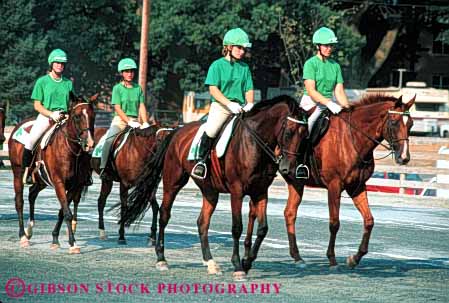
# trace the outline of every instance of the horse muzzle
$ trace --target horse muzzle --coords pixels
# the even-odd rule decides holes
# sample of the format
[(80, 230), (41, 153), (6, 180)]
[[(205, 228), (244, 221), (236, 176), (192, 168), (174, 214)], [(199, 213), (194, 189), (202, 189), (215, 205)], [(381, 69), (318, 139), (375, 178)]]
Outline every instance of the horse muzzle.
[(284, 157), (280, 160), (279, 167), (279, 172), (283, 175), (288, 175), (290, 172), (290, 161), (285, 157)]

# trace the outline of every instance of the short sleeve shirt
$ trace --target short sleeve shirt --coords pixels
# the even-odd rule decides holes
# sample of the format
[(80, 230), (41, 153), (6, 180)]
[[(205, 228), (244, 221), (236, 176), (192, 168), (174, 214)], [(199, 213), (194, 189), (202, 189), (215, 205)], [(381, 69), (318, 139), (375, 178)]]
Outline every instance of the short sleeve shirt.
[[(226, 98), (236, 101), (241, 104), (245, 104), (245, 93), (253, 89), (253, 83), (251, 73), (249, 67), (246, 63), (239, 61), (230, 62), (223, 57), (214, 61), (209, 68), (205, 83), (208, 86), (217, 86)], [(216, 100), (211, 96), (212, 102), (216, 102)]]
[[(112, 105), (120, 105), (121, 108), (126, 115), (132, 117), (138, 117), (139, 107), (140, 103), (144, 103), (144, 99), (143, 92), (140, 86), (136, 83), (132, 83), (132, 87), (129, 88), (124, 86), (122, 83), (118, 83), (113, 87), (112, 96), (112, 102), (111, 100)], [(114, 115), (118, 115), (115, 112)]]
[[(317, 56), (313, 56), (312, 58), (308, 59), (304, 65), (303, 74), (303, 80), (315, 80), (316, 89), (320, 94), (327, 98), (332, 98), (334, 89), (337, 83), (344, 83), (341, 68), (339, 64), (335, 60), (329, 59), (323, 61)], [(308, 95), (306, 89), (304, 89), (304, 95)]]
[(34, 102), (36, 100), (41, 102), (44, 108), (51, 111), (60, 110), (67, 111), (69, 107), (70, 97), (70, 92), (73, 91), (73, 86), (72, 81), (64, 77), (59, 80), (55, 80), (48, 74), (37, 79), (32, 92), (31, 98)]

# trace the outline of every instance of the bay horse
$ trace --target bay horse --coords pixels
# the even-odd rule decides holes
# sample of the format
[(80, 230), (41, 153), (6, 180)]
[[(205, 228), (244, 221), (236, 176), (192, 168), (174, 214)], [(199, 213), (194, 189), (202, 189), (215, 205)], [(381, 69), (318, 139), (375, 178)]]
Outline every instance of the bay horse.
[[(41, 159), (45, 165), (49, 179), (54, 188), (61, 207), (58, 214), (58, 221), (52, 233), (53, 238), (51, 248), (56, 249), (60, 247), (58, 239), (60, 228), (64, 219), (67, 224), (70, 248), (69, 253), (80, 253), (80, 248), (76, 245), (74, 234), (76, 227), (76, 212), (72, 215), (70, 208), (70, 203), (73, 199), (76, 211), (83, 190), (90, 177), (80, 173), (85, 171), (89, 164), (85, 159), (90, 159), (85, 154), (94, 146), (93, 134), (95, 114), (93, 103), (71, 93), (68, 117), (65, 123), (60, 124), (46, 148), (41, 149), (39, 142), (35, 150), (35, 159)], [(12, 138), (13, 135), (26, 120), (15, 127), (8, 142), (10, 159), (14, 177), (15, 203), (19, 221), (19, 235), (21, 247), (28, 247), (34, 224), (34, 206), (38, 193), (48, 185), (35, 171), (33, 174), (36, 181), (29, 189), (30, 216), (27, 230), (24, 229), (23, 216), (23, 195), (22, 170), (21, 166), (23, 150), (23, 145)]]
[[(221, 274), (220, 268), (211, 255), (208, 238), (208, 231), (212, 215), (217, 205), (219, 193), (231, 193), (233, 252), (231, 261), (234, 267), (234, 280), (244, 280), (247, 273), (243, 272), (239, 252), (239, 240), (242, 233), (242, 200), (245, 195), (249, 195), (258, 209), (258, 228), (257, 239), (252, 252), (255, 260), (260, 246), (268, 230), (266, 212), (268, 197), (268, 190), (278, 169), (283, 175), (295, 170), (297, 153), (300, 142), (308, 134), (307, 129), (306, 113), (300, 108), (295, 100), (287, 96), (283, 96), (260, 102), (249, 112), (239, 116), (226, 154), (220, 159), (212, 156), (210, 172), (204, 180), (193, 179), (203, 195), (203, 204), (197, 223), (202, 251), (203, 263), (208, 266), (208, 274)], [(193, 122), (171, 133), (158, 148), (155, 154), (147, 164), (128, 200), (128, 209), (123, 220), (128, 225), (135, 221), (142, 218), (148, 205), (156, 202), (154, 197), (162, 174), (163, 184), (163, 199), (160, 208), (159, 231), (156, 247), (157, 261), (156, 267), (160, 270), (168, 270), (164, 252), (165, 229), (170, 218), (171, 209), (176, 196), (188, 181), (195, 162), (187, 160), (191, 143), (201, 124), (200, 122)]]
[[(413, 105), (416, 96), (404, 104), (402, 98), (380, 95), (369, 95), (352, 105), (352, 110), (342, 112), (337, 116), (331, 116), (328, 130), (318, 143), (313, 147), (313, 155), (316, 160), (316, 164), (311, 163), (310, 158), (307, 164), (310, 168), (317, 167), (311, 170), (311, 177), (307, 180), (296, 179), (290, 175), (284, 177), (288, 185), (288, 200), (284, 212), (291, 257), (301, 266), (305, 264), (299, 253), (296, 238), (295, 225), (298, 208), (302, 200), (305, 185), (316, 187), (326, 188), (328, 192), (329, 222), (330, 238), (327, 251), (327, 255), (331, 267), (338, 265), (335, 256), (335, 243), (340, 224), (339, 215), (341, 194), (345, 190), (352, 199), (355, 206), (362, 215), (364, 226), (363, 236), (357, 253), (347, 258), (347, 265), (351, 268), (356, 267), (367, 252), (370, 237), (374, 224), (374, 220), (369, 207), (366, 189), (366, 182), (371, 176), (375, 167), (373, 152), (378, 145), (382, 145), (391, 151), (397, 164), (404, 165), (410, 161), (409, 144), (409, 136), (413, 121), (409, 113), (409, 108)], [(251, 247), (253, 225), (258, 211), (251, 201), (245, 248), (247, 255)], [(384, 139), (388, 142), (388, 147), (381, 143)]]
[[(6, 139), (4, 135), (5, 122), (6, 118), (5, 109), (1, 104), (0, 107), (0, 146), (3, 144)], [(0, 159), (0, 168), (5, 166), (2, 159)]]
[[(133, 186), (145, 165), (145, 161), (154, 154), (156, 148), (156, 144), (161, 142), (171, 129), (167, 128), (161, 128), (157, 125), (153, 125), (145, 129), (131, 129), (128, 138), (115, 157), (110, 157), (110, 162), (106, 168), (109, 178), (105, 178), (101, 180), (101, 191), (98, 200), (99, 225), (100, 239), (105, 240), (106, 234), (104, 224), (104, 210), (107, 198), (112, 190), (113, 181), (119, 182), (120, 186), (121, 216), (126, 211), (127, 199), (129, 189)], [(157, 216), (159, 211), (159, 207), (157, 203), (152, 203), (152, 209), (153, 217), (150, 238), (152, 244), (154, 245), (156, 240), (157, 222)], [(124, 138), (125, 133), (128, 129), (118, 135), (111, 148), (112, 154), (121, 145)], [(119, 235), (118, 244), (126, 244), (124, 227), (124, 223), (120, 221)], [(106, 132), (108, 128), (95, 128), (95, 139), (96, 145)], [(99, 174), (100, 172), (100, 158), (92, 158), (91, 163), (93, 169)]]

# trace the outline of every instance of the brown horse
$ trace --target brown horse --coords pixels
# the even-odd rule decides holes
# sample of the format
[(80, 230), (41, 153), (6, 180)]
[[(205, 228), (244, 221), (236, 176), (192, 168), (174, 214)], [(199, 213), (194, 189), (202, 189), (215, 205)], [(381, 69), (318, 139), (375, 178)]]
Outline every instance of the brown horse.
[[(413, 122), (408, 111), (414, 102), (415, 98), (406, 103), (402, 103), (402, 97), (398, 99), (393, 97), (378, 95), (372, 95), (364, 98), (353, 105), (352, 110), (331, 117), (328, 131), (313, 148), (314, 163), (308, 162), (308, 166), (315, 169), (311, 169), (311, 177), (307, 181), (295, 179), (291, 176), (286, 177), (289, 194), (287, 204), (284, 212), (289, 242), (291, 257), (300, 264), (305, 264), (299, 253), (296, 241), (295, 223), (297, 215), (297, 211), (303, 196), (304, 185), (326, 188), (328, 192), (329, 220), (330, 237), (327, 254), (331, 266), (337, 266), (334, 247), (337, 233), (340, 227), (339, 214), (341, 193), (345, 190), (353, 200), (355, 206), (362, 215), (364, 223), (364, 233), (357, 254), (347, 257), (347, 265), (352, 268), (358, 265), (362, 258), (368, 251), (368, 245), (374, 222), (368, 203), (366, 188), (366, 183), (373, 173), (375, 166), (373, 152), (378, 145), (383, 145), (391, 151), (397, 164), (403, 165), (408, 163), (410, 159), (408, 139)], [(253, 225), (257, 215), (257, 210), (251, 202), (247, 234), (245, 241), (246, 254), (250, 251)], [(388, 142), (388, 147), (381, 143), (384, 139)]]
[[(0, 105), (0, 146), (4, 143), (5, 139), (4, 133), (5, 123), (6, 118), (5, 111), (4, 107)], [(0, 168), (5, 166), (3, 162), (1, 158), (0, 161)]]
[[(71, 94), (71, 101), (67, 121), (59, 125), (52, 139), (46, 148), (42, 150), (39, 143), (35, 151), (35, 160), (42, 160), (48, 173), (49, 180), (53, 185), (61, 207), (58, 216), (58, 221), (52, 233), (53, 239), (51, 248), (55, 249), (59, 247), (58, 236), (64, 218), (68, 228), (70, 253), (80, 253), (80, 248), (75, 244), (74, 231), (76, 224), (76, 212), (73, 216), (70, 207), (70, 203), (73, 199), (76, 209), (84, 187), (88, 181), (89, 177), (81, 173), (86, 171), (85, 167), (89, 167), (85, 151), (89, 151), (94, 145), (93, 134), (95, 114), (93, 103)], [(23, 145), (12, 138), (9, 142), (9, 156), (14, 176), (15, 201), (19, 220), (19, 235), (21, 247), (27, 247), (32, 234), (32, 229), (34, 225), (34, 206), (38, 193), (48, 185), (35, 171), (33, 174), (36, 181), (30, 188), (29, 193), (30, 215), (27, 233), (24, 229), (23, 218), (23, 197), (22, 170), (21, 165), (23, 149)], [(23, 123), (23, 122), (13, 129), (11, 137)]]
[[(283, 96), (256, 104), (253, 110), (238, 119), (227, 153), (220, 160), (213, 156), (210, 172), (204, 180), (193, 179), (203, 194), (203, 206), (197, 222), (202, 250), (203, 262), (207, 265), (209, 274), (220, 274), (220, 269), (213, 259), (209, 248), (208, 231), (212, 215), (217, 205), (219, 193), (230, 193), (231, 198), (232, 218), (233, 254), (231, 260), (234, 266), (234, 279), (239, 280), (244, 279), (246, 274), (242, 269), (242, 262), (250, 264), (255, 260), (260, 246), (268, 230), (266, 211), (268, 196), (268, 188), (274, 179), (277, 170), (284, 174), (295, 170), (297, 153), (300, 142), (307, 134), (306, 113), (300, 109), (296, 101), (289, 97)], [(165, 229), (170, 217), (170, 213), (175, 197), (188, 181), (195, 162), (186, 160), (191, 143), (201, 124), (196, 122), (184, 126), (173, 133), (159, 146), (155, 155), (148, 163), (128, 201), (128, 209), (123, 220), (129, 224), (142, 217), (147, 207), (147, 200), (155, 204), (154, 198), (162, 172), (163, 184), (163, 199), (160, 209), (159, 234), (156, 245), (157, 265), (158, 270), (168, 270), (164, 254)], [(251, 258), (241, 262), (239, 254), (239, 240), (243, 229), (241, 212), (244, 195), (249, 195), (258, 209), (258, 230), (256, 242), (253, 248)]]
[[(145, 162), (155, 151), (157, 143), (162, 141), (170, 129), (162, 128), (155, 125), (145, 129), (131, 129), (127, 140), (115, 157), (111, 156), (107, 167), (106, 167), (109, 178), (102, 179), (101, 191), (98, 200), (99, 226), (100, 234), (100, 239), (106, 239), (103, 216), (107, 198), (112, 190), (113, 181), (120, 182), (121, 216), (126, 210), (128, 191), (135, 183), (138, 177), (142, 172)], [(153, 217), (150, 238), (153, 245), (155, 244), (157, 227), (157, 218), (159, 207), (157, 203), (153, 203), (152, 206)], [(121, 145), (124, 138), (125, 132), (118, 134), (111, 149), (112, 154)], [(124, 223), (120, 222), (119, 235), (118, 244), (126, 244), (124, 227)], [(101, 138), (106, 132), (108, 128), (97, 128), (95, 131), (95, 142), (98, 143)], [(100, 172), (100, 158), (92, 158), (91, 163), (93, 169), (98, 173)]]

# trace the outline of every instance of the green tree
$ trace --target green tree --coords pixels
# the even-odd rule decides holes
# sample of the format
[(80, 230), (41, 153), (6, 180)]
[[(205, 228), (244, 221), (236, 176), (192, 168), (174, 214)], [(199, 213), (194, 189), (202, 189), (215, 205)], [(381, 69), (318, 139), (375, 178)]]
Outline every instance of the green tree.
[(33, 110), (30, 98), (31, 93), (34, 82), (44, 69), (43, 63), (36, 61), (37, 56), (43, 58), (46, 54), (45, 49), (47, 45), (47, 40), (46, 36), (39, 27), (32, 13), (35, 6), (35, 1), (16, 0), (18, 1), (5, 0), (0, 2), (0, 10), (2, 13), (2, 22), (0, 22), (0, 48), (1, 52), (0, 61), (0, 66), (2, 66), (2, 77), (0, 77), (0, 100), (7, 105), (7, 123), (16, 122), (21, 119), (32, 114)]

